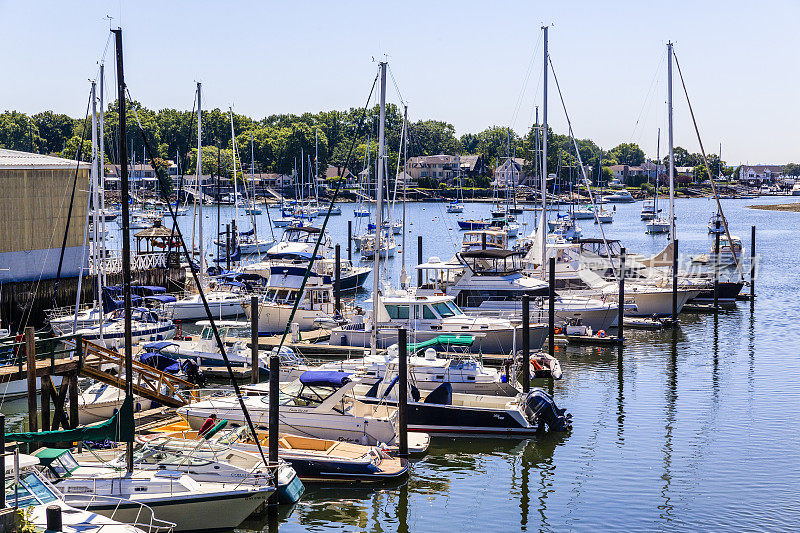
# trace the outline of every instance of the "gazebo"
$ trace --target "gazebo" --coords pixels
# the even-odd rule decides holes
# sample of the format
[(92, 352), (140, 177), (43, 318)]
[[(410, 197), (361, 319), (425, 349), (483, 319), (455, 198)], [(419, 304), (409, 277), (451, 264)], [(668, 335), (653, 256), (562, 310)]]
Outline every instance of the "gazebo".
[(176, 234), (173, 230), (168, 229), (163, 226), (160, 221), (156, 221), (152, 227), (140, 231), (135, 234), (137, 249), (137, 253), (141, 253), (141, 241), (145, 239), (146, 245), (146, 252), (153, 252), (157, 249), (169, 251), (172, 245), (172, 241)]

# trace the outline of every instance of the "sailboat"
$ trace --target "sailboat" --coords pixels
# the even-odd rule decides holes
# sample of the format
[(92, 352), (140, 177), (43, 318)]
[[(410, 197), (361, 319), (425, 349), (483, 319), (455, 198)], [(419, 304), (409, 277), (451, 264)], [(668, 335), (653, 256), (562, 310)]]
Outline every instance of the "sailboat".
[(461, 187), (460, 166), (460, 157), (459, 160), (457, 174), (456, 179), (457, 185), (456, 194), (456, 198), (447, 205), (446, 211), (449, 213), (463, 213), (464, 208), (463, 203), (463, 192)]
[[(653, 202), (653, 216), (646, 225), (646, 234), (662, 234), (670, 232), (672, 225), (669, 220), (658, 216), (659, 211), (658, 206), (658, 196), (660, 185), (659, 175), (658, 171), (660, 158), (660, 129), (659, 127), (658, 134), (656, 166), (655, 190)], [(670, 206), (673, 201), (672, 194), (672, 173), (670, 173)]]

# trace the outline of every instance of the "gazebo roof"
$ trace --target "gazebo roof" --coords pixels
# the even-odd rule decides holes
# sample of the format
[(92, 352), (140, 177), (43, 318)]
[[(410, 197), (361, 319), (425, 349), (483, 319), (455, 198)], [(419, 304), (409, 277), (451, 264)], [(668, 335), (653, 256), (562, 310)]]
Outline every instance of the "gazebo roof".
[(173, 231), (159, 224), (153, 226), (140, 231), (135, 234), (136, 239), (144, 239), (169, 238), (173, 235)]

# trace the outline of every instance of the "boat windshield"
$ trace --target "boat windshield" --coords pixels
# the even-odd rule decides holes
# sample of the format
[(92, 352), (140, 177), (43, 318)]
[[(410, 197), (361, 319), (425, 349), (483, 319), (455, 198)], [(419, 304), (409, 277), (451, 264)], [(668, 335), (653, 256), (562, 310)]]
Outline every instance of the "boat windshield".
[(456, 314), (445, 302), (441, 302), (433, 305), (438, 314), (443, 318), (454, 316)]
[[(321, 386), (307, 386), (302, 384), (299, 379), (286, 384), (281, 384), (279, 395), (279, 404), (288, 406), (309, 407), (319, 405), (326, 399), (333, 394), (337, 392), (337, 388)], [(265, 404), (269, 404), (269, 395), (263, 395), (260, 400)]]
[[(25, 507), (46, 504), (59, 499), (51, 490), (36, 474), (31, 472), (20, 477), (20, 481), (18, 487), (18, 499), (16, 503), (18, 507)], [(15, 485), (13, 477), (6, 480), (6, 502), (10, 503), (14, 501), (15, 493)]]

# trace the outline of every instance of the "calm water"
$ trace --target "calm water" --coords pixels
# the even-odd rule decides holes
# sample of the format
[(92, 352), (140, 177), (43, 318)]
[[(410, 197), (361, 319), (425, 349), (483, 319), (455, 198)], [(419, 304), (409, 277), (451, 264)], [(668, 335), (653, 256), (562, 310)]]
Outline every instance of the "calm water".
[[(723, 200), (733, 233), (743, 238), (748, 254), (750, 225), (757, 225), (759, 255), (763, 257), (754, 306), (742, 301), (717, 318), (709, 315), (681, 315), (680, 328), (661, 332), (628, 331), (625, 348), (568, 347), (559, 352), (565, 377), (555, 385), (555, 400), (573, 414), (573, 430), (568, 434), (545, 435), (532, 440), (435, 439), (428, 455), (416, 463), (406, 485), (376, 490), (340, 488), (309, 490), (299, 505), (281, 511), (281, 531), (472, 531), (489, 528), (500, 531), (529, 531), (609, 529), (620, 530), (787, 530), (796, 528), (800, 517), (800, 378), (800, 344), (794, 328), (799, 314), (797, 228), (800, 214), (745, 209), (747, 204), (792, 201), (783, 199)], [(448, 259), (461, 239), (454, 216), (446, 213), (442, 204), (408, 204), (409, 263), (416, 263), (416, 237), (423, 234), (425, 259), (433, 254)], [(706, 253), (711, 242), (705, 226), (715, 206), (709, 199), (678, 200), (676, 210), (681, 251), (686, 254)], [(648, 237), (639, 218), (640, 203), (618, 206), (614, 223), (604, 227), (608, 238), (618, 238), (632, 251), (652, 253), (662, 249), (667, 237)], [(329, 226), (334, 239), (344, 242), (352, 205), (344, 204), (344, 216), (333, 218)], [(487, 204), (468, 205), (463, 217), (486, 216)], [(268, 530), (267, 520), (251, 521), (241, 531)], [(402, 255), (389, 260), (389, 276), (396, 281)], [(531, 231), (533, 213), (522, 216), (521, 234)], [(581, 221), (586, 236), (600, 233), (590, 221)], [(215, 220), (216, 209), (210, 209), (209, 225)]]

